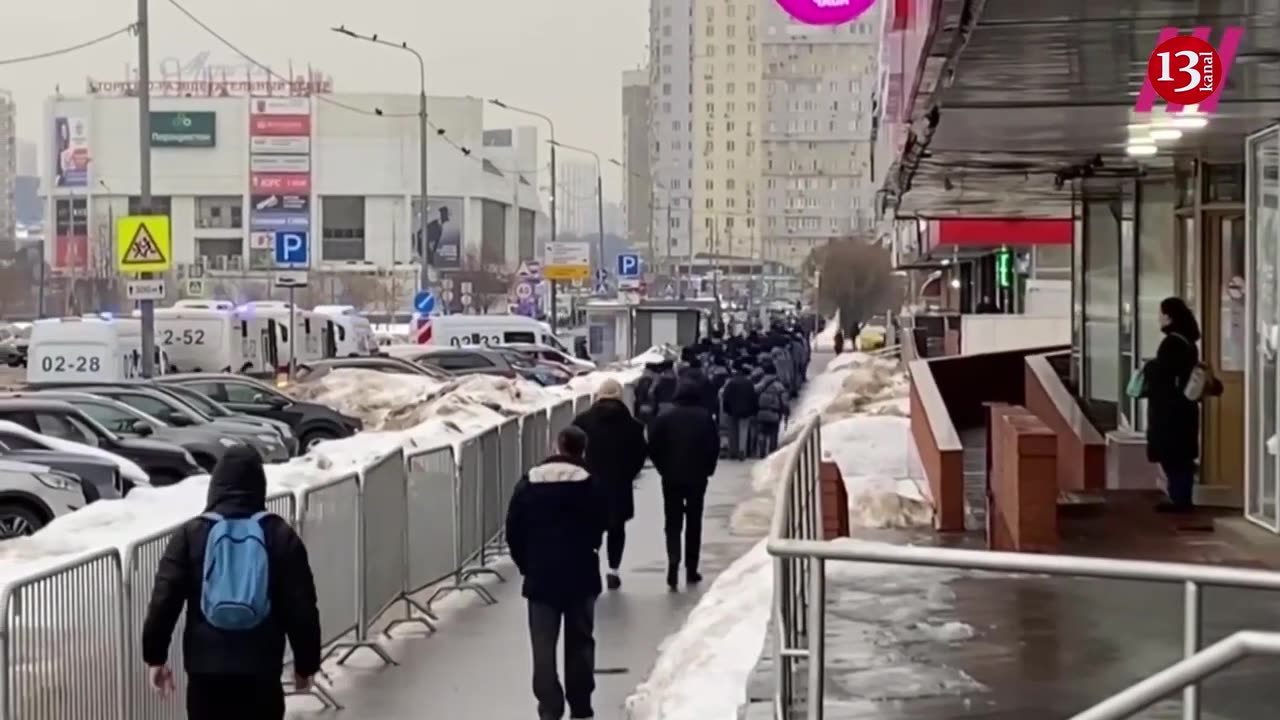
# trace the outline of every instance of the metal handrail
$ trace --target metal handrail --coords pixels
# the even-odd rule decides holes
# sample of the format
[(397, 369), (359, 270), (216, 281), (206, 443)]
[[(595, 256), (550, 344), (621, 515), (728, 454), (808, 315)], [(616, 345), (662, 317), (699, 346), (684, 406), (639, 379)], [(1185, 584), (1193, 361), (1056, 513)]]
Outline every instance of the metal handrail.
[[(821, 456), (819, 424), (815, 419), (804, 426), (789, 450), (778, 490), (767, 546), (774, 563), (774, 628), (775, 716), (788, 718), (799, 698), (794, 687), (793, 666), (798, 660), (808, 663), (804, 702), (807, 720), (823, 720), (825, 640), (825, 563), (830, 562), (858, 562), (1067, 577), (1143, 581), (1183, 585), (1184, 660), (1087, 710), (1071, 720), (1111, 720), (1129, 717), (1181, 688), (1183, 695), (1182, 720), (1200, 720), (1199, 681), (1250, 654), (1280, 654), (1280, 634), (1242, 632), (1201, 651), (1202, 587), (1223, 587), (1280, 592), (1280, 572), (1246, 568), (1046, 554), (1030, 554), (874, 543), (829, 543), (810, 532), (795, 533), (793, 529), (820, 526), (821, 510), (816, 497), (797, 508), (797, 486), (821, 496), (800, 461), (810, 447)], [(804, 582), (795, 583), (797, 573)]]

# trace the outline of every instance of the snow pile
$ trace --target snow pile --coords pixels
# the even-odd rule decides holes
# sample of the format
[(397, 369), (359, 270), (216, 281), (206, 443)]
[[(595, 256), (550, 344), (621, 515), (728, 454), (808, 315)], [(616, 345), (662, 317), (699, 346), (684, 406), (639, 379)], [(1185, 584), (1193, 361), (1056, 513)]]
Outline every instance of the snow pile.
[(914, 472), (909, 420), (903, 417), (853, 416), (822, 426), (823, 459), (836, 463), (841, 472), (848, 495), (851, 526), (856, 527), (879, 528), (929, 527), (933, 520), (933, 507), (924, 489), (928, 485)]
[(628, 364), (634, 367), (642, 367), (645, 365), (677, 360), (680, 356), (679, 348), (669, 345), (658, 345), (652, 347), (631, 359)]
[(840, 326), (840, 315), (838, 309), (835, 315), (828, 319), (820, 331), (816, 334), (812, 343), (812, 349), (816, 351), (829, 352), (834, 352), (834, 338), (836, 333)]
[(829, 367), (833, 372), (823, 374), (840, 375), (839, 388), (826, 404), (822, 412), (824, 421), (828, 422), (864, 413), (905, 417), (909, 414), (909, 379), (896, 358), (855, 353), (834, 359)]
[(688, 617), (683, 628), (663, 642), (658, 660), (649, 676), (625, 702), (629, 720), (733, 720), (745, 698), (746, 679), (754, 668), (767, 631), (772, 592), (771, 559), (762, 540), (719, 576)]

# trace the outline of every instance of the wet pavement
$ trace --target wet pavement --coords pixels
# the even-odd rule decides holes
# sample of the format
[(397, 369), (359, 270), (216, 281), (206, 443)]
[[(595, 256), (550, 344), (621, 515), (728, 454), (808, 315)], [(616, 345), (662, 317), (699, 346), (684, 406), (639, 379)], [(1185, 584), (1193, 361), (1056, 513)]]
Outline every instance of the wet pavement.
[[(531, 672), (525, 610), (518, 573), (508, 562), (491, 566), (505, 574), (507, 582), (488, 586), (500, 603), (489, 607), (472, 602), (450, 612), (435, 635), (398, 638), (383, 644), (399, 667), (378, 667), (371, 654), (360, 653), (335, 678), (335, 694), (346, 717), (392, 720), (446, 717), (455, 720), (513, 720), (537, 716), (529, 682)], [(601, 720), (624, 718), (623, 701), (649, 673), (664, 638), (678, 630), (714, 577), (760, 538), (733, 536), (728, 526), (733, 507), (750, 494), (749, 463), (723, 462), (709, 486), (704, 527), (703, 582), (697, 589), (670, 593), (665, 586), (665, 552), (663, 543), (661, 495), (657, 475), (648, 469), (636, 483), (636, 519), (629, 524), (622, 591), (603, 595), (597, 605), (597, 686), (594, 709)], [(315, 706), (307, 699), (291, 700), (291, 719), (316, 716), (304, 710)]]

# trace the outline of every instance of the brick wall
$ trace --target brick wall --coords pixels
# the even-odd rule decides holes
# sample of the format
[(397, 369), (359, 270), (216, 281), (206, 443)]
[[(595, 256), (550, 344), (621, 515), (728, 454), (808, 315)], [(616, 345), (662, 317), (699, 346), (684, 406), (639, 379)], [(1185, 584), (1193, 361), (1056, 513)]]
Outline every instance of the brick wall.
[(1007, 406), (992, 408), (991, 444), (989, 478), (993, 506), (988, 510), (993, 513), (989, 542), (994, 549), (1035, 552), (1055, 552), (1058, 547), (1057, 503), (1058, 499), (1057, 462), (1057, 437), (1053, 431), (1025, 407)]

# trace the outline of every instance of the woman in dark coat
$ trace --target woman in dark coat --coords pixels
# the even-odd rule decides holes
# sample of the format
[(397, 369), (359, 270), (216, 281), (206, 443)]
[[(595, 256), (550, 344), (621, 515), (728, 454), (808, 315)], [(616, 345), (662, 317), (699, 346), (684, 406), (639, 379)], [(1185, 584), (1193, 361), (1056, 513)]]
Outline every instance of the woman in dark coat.
[(1199, 423), (1200, 404), (1187, 398), (1185, 391), (1188, 380), (1200, 361), (1198, 343), (1201, 333), (1194, 315), (1181, 298), (1171, 297), (1161, 301), (1159, 319), (1164, 336), (1154, 358), (1147, 362), (1143, 374), (1143, 396), (1147, 398), (1147, 452), (1149, 460), (1160, 465), (1166, 477), (1169, 500), (1158, 507), (1163, 512), (1189, 512), (1193, 507), (1193, 495), (1200, 441)]
[(609, 573), (606, 579), (609, 589), (616, 590), (621, 586), (619, 571), (625, 547), (625, 524), (634, 517), (633, 482), (643, 468), (647, 454), (644, 426), (634, 418), (622, 399), (622, 386), (615, 380), (606, 380), (599, 388), (597, 401), (574, 420), (574, 424), (583, 430), (588, 436), (586, 459), (588, 469), (592, 476), (604, 484), (608, 491), (609, 511), (607, 538), (607, 551)]

